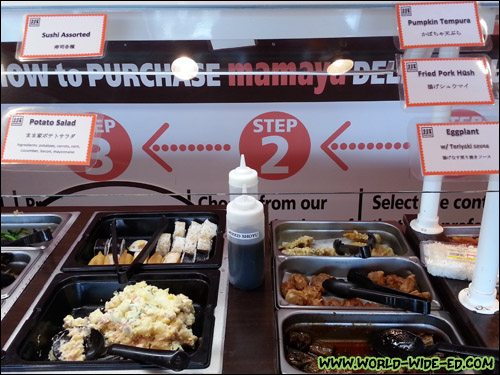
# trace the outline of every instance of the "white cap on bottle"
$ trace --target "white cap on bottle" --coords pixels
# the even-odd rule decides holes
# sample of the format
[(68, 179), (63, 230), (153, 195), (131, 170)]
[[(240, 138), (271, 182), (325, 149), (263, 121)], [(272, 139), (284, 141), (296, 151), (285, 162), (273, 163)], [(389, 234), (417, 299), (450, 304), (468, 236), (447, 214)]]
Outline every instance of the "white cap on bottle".
[(238, 196), (229, 202), (226, 208), (227, 225), (228, 229), (235, 231), (240, 231), (243, 227), (245, 231), (251, 231), (251, 228), (262, 233), (260, 234), (264, 236), (264, 215), (263, 204), (252, 196), (246, 194), (246, 188), (244, 185), (243, 190), (244, 190), (243, 195)]
[[(247, 166), (246, 167), (244, 154), (242, 154), (240, 161), (240, 166), (234, 169), (229, 172), (229, 187), (230, 193), (237, 193), (241, 194), (243, 186), (247, 186), (248, 194), (257, 194), (258, 190), (258, 175), (257, 171)], [(231, 200), (235, 198), (235, 196), (231, 196)]]

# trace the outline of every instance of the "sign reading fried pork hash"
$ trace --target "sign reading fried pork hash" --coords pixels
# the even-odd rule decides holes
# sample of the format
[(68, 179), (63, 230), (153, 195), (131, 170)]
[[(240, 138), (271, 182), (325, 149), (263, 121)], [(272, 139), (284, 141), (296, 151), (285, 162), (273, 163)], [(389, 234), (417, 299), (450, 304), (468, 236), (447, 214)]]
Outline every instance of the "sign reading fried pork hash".
[(96, 121), (96, 114), (16, 113), (9, 117), (2, 149), (1, 162), (6, 163), (35, 164), (73, 165), (89, 165)]
[(454, 46), (480, 46), (484, 45), (484, 40), (480, 25), (477, 4), (476, 2), (471, 1), (469, 2), (450, 2), (430, 3), (426, 2), (414, 4), (397, 4), (396, 6), (401, 49), (431, 47)]
[(499, 174), (499, 122), (485, 122), (483, 123), (463, 123), (417, 124), (418, 138), (419, 142), (422, 171), (423, 175), (466, 175)]
[(402, 59), (401, 64), (402, 73), (404, 84), (405, 102), (407, 107), (442, 105), (471, 105), (494, 104), (489, 62), (484, 58), (436, 58), (434, 59)]
[(103, 14), (86, 14), (84, 15), (74, 14), (68, 15), (27, 15), (26, 20), (23, 42), (19, 54), (20, 59), (58, 58), (77, 57), (99, 57), (103, 55), (105, 39), (105, 34), (107, 15)]

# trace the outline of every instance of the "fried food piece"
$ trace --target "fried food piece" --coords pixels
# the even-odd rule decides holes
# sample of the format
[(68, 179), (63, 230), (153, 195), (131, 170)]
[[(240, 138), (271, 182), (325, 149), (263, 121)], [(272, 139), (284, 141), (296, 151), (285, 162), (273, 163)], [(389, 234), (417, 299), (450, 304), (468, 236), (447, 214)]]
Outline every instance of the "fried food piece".
[(102, 252), (100, 250), (97, 255), (96, 255), (89, 261), (88, 265), (103, 265), (104, 263), (104, 258), (105, 258)]
[[(344, 233), (344, 235), (342, 235), (352, 241), (359, 242), (363, 242), (364, 244), (362, 245), (365, 245), (369, 238), (368, 234), (364, 233), (361, 233), (356, 230), (353, 230), (353, 232)], [(376, 242), (376, 243), (380, 243), (382, 240), (380, 235), (375, 233), (374, 234), (373, 234), (375, 238)]]
[(325, 291), (322, 285), (325, 280), (332, 278), (333, 277), (329, 275), (324, 273), (320, 273), (319, 275), (316, 275), (312, 277), (310, 284), (311, 286), (316, 288), (318, 289), (320, 293), (324, 293)]
[(385, 286), (386, 284), (385, 276), (384, 275), (384, 271), (373, 271), (369, 273), (368, 272), (367, 276), (370, 280), (377, 284), (381, 286)]
[(402, 285), (405, 280), (406, 279), (395, 274), (390, 274), (385, 277), (386, 282), (385, 286), (386, 286), (393, 289), (400, 290), (400, 286)]
[(280, 250), (298, 248), (312, 247), (313, 242), (314, 238), (310, 236), (301, 236), (301, 237), (294, 241), (284, 245), (279, 246), (278, 249)]
[(286, 255), (305, 256), (337, 256), (337, 254), (334, 248), (312, 248), (308, 247), (304, 248), (300, 248), (296, 247), (297, 248), (286, 249), (281, 252)]
[(412, 274), (407, 277), (404, 280), (401, 284), (399, 288), (399, 290), (406, 293), (410, 293), (414, 291), (418, 291), (418, 286), (414, 274)]
[(396, 255), (391, 247), (385, 245), (377, 244), (372, 250), (371, 255), (374, 256), (394, 256)]
[(354, 298), (350, 299), (345, 299), (344, 302), (343, 306), (350, 307), (355, 307), (364, 306), (364, 304), (362, 300), (358, 298)]
[(414, 291), (410, 293), (410, 294), (424, 298), (429, 299), (431, 299), (431, 295), (430, 292), (424, 292)]
[(291, 304), (302, 306), (307, 306), (308, 301), (306, 297), (303, 292), (295, 289), (289, 289), (285, 297), (285, 300)]
[(330, 299), (324, 299), (323, 302), (323, 306), (343, 306), (343, 301), (336, 298), (332, 298)]
[(295, 289), (293, 284), (290, 280), (283, 282), (280, 287), (280, 288), (282, 295), (283, 296), (285, 297), (289, 290)]
[(309, 280), (305, 275), (299, 274), (293, 274), (289, 277), (289, 281), (293, 284), (294, 289), (301, 290), (305, 289), (309, 284)]

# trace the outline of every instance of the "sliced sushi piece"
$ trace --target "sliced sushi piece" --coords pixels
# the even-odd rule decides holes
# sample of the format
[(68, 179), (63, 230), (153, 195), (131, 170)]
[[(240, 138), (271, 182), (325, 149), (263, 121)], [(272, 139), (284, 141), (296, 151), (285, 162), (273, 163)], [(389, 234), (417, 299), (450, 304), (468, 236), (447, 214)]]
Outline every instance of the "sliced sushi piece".
[(184, 251), (185, 244), (186, 240), (186, 238), (182, 237), (174, 237), (174, 239), (172, 245), (171, 252), (176, 252), (182, 254)]
[(171, 234), (169, 233), (165, 233), (161, 234), (158, 240), (156, 248), (156, 252), (164, 256), (170, 251), (171, 243)]
[(133, 242), (128, 248), (129, 251), (134, 253), (138, 253), (146, 246), (147, 242), (146, 240), (137, 240)]
[(185, 237), (186, 229), (186, 223), (181, 221), (176, 221), (175, 224), (173, 235), (174, 239), (177, 237)]
[(180, 263), (181, 258), (181, 254), (177, 252), (170, 252), (164, 257), (163, 262), (164, 263)]

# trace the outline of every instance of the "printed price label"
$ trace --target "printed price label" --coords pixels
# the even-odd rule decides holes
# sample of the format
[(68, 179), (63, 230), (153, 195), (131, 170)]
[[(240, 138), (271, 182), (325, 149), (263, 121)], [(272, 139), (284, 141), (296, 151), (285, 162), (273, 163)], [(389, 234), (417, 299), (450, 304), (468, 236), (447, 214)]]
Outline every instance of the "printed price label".
[(94, 14), (90, 15), (29, 15), (26, 17), (25, 32), (19, 56), (20, 59), (57, 58), (80, 57), (98, 57), (103, 56), (105, 39), (105, 34), (107, 15), (103, 14)]
[(485, 58), (458, 58), (454, 59), (402, 59), (402, 71), (405, 94), (405, 102), (408, 107), (439, 105), (467, 105), (494, 104), (494, 100), (488, 64)]
[(499, 122), (485, 122), (483, 123), (463, 123), (417, 124), (422, 170), (423, 175), (466, 175), (499, 174)]
[(480, 25), (477, 4), (476, 2), (449, 2), (437, 3), (424, 2), (415, 4), (396, 4), (401, 49), (452, 46), (484, 46), (484, 39)]
[(16, 113), (9, 118), (2, 150), (1, 163), (43, 164), (64, 165), (89, 165), (90, 161), (96, 118), (95, 114), (59, 114), (37, 113)]

